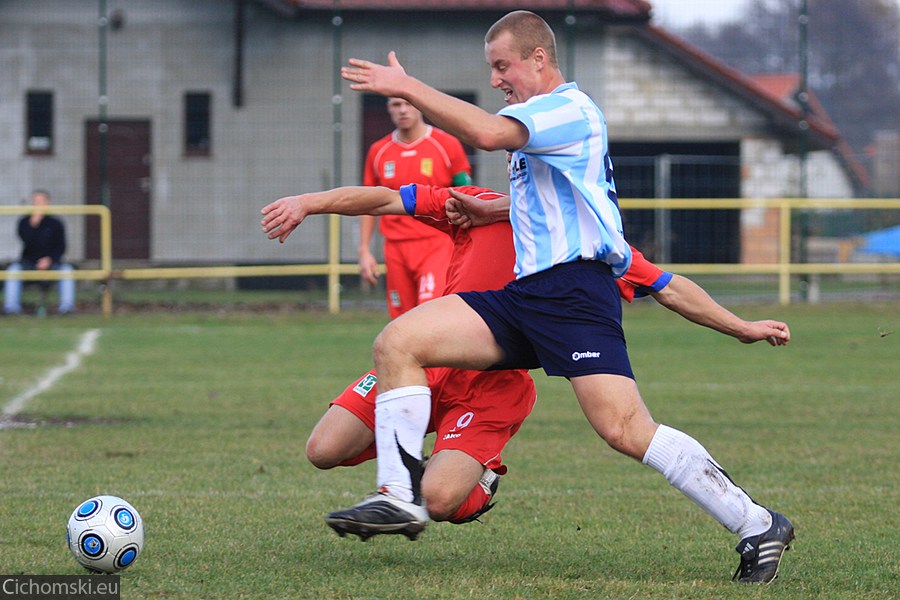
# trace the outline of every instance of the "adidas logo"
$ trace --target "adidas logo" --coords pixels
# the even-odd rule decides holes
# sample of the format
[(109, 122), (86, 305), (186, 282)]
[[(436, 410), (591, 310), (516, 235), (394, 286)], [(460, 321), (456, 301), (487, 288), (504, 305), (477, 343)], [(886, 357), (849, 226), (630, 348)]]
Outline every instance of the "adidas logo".
[(746, 554), (751, 552), (755, 549), (753, 545), (752, 544), (748, 542), (744, 547), (741, 552), (741, 554)]

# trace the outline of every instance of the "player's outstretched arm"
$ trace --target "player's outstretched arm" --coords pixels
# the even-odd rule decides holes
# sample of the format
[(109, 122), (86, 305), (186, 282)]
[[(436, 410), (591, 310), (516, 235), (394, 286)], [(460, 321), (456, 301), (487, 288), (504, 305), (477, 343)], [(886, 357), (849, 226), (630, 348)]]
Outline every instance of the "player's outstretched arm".
[(388, 65), (383, 65), (366, 60), (351, 58), (341, 71), (342, 78), (349, 82), (352, 90), (377, 93), (386, 97), (399, 97), (405, 99), (416, 107), (438, 127), (457, 137), (464, 142), (484, 150), (496, 150), (523, 147), (528, 141), (528, 132), (524, 125), (513, 119), (489, 113), (477, 106), (444, 93), (407, 74), (397, 58), (395, 51), (388, 53)]
[(667, 286), (658, 292), (651, 292), (652, 296), (661, 304), (693, 322), (731, 336), (746, 344), (764, 340), (773, 346), (786, 345), (790, 340), (790, 332), (786, 323), (774, 320), (746, 321), (733, 314), (710, 297), (704, 289), (691, 280), (683, 276), (674, 275)]
[(348, 186), (325, 191), (284, 197), (264, 207), (261, 211), (263, 218), (261, 222), (263, 233), (267, 234), (268, 239), (277, 239), (283, 243), (288, 237), (310, 214), (338, 214), (350, 216), (366, 215), (406, 214), (399, 192), (385, 187)]

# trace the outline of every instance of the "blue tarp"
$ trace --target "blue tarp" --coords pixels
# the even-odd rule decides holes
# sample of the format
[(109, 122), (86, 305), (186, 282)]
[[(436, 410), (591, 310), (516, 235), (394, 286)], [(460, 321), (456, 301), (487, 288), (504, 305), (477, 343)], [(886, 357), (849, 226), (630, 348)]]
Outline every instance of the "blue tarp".
[(874, 231), (863, 236), (864, 242), (856, 251), (871, 254), (883, 254), (896, 256), (900, 257), (900, 226), (895, 226), (890, 228)]

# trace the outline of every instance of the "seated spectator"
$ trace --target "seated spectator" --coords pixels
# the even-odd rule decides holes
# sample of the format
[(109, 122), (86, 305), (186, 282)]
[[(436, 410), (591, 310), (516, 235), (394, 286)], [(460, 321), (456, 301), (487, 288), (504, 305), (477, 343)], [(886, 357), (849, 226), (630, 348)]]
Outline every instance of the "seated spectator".
[[(23, 281), (14, 274), (24, 270), (54, 270), (71, 272), (74, 267), (62, 261), (66, 248), (65, 228), (62, 221), (53, 216), (45, 214), (44, 208), (50, 204), (50, 194), (43, 190), (35, 190), (32, 194), (32, 203), (35, 209), (32, 213), (21, 218), (18, 224), (18, 234), (24, 244), (20, 260), (10, 265), (4, 287), (4, 312), (8, 314), (17, 314), (22, 312), (21, 297)], [(75, 281), (70, 278), (59, 279), (59, 299), (58, 312), (65, 315), (75, 310)]]

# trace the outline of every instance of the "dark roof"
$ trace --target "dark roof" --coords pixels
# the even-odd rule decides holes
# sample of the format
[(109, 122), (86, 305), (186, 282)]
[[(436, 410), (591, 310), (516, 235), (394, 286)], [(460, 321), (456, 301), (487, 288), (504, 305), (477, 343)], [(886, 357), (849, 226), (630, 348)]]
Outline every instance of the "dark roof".
[(647, 22), (650, 18), (651, 4), (645, 0), (493, 0), (489, 2), (482, 0), (423, 0), (411, 1), (389, 0), (255, 0), (260, 3), (268, 6), (284, 16), (295, 18), (299, 17), (305, 12), (333, 11), (337, 9), (349, 11), (385, 12), (393, 11), (452, 12), (468, 11), (487, 12), (504, 12), (521, 9), (539, 12), (558, 12), (595, 13), (610, 22)]

